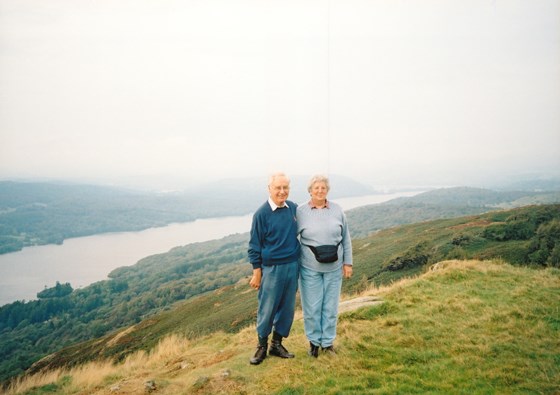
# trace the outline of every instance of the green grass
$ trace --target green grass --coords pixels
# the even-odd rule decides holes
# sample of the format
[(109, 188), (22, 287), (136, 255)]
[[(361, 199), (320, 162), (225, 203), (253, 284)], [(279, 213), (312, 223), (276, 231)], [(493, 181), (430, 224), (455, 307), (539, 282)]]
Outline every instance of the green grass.
[[(384, 305), (360, 310), (341, 316), (339, 327), (339, 344), (341, 352), (336, 358), (320, 357), (316, 362), (304, 357), (296, 362), (298, 373), (291, 376), (289, 385), (279, 383), (275, 393), (336, 394), (423, 394), (427, 393), (448, 394), (556, 394), (560, 392), (560, 335), (558, 326), (560, 303), (560, 271), (556, 269), (540, 270), (513, 267), (509, 265), (485, 263), (468, 264), (458, 263), (455, 267), (427, 274), (418, 279), (395, 285), (386, 292)], [(275, 370), (282, 361), (274, 361), (271, 371)]]

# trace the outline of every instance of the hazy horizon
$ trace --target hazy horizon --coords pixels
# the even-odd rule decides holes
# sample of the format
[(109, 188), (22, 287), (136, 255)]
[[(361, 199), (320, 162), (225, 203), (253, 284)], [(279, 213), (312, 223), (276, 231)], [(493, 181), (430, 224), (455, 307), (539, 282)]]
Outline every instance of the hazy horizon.
[(501, 180), (560, 175), (560, 2), (556, 0), (394, 1), (262, 1), (250, 0), (170, 1), (128, 0), (81, 2), (66, 0), (3, 0), (0, 4), (0, 179), (53, 179), (160, 188), (181, 188), (191, 183), (243, 177), (263, 177), (279, 169), (291, 175), (340, 174), (369, 185), (484, 185)]

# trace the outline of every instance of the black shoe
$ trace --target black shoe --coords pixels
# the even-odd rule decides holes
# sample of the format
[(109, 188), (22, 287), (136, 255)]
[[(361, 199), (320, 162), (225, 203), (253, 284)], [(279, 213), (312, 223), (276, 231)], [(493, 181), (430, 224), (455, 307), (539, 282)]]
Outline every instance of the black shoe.
[(322, 348), (323, 351), (333, 355), (336, 355), (336, 352), (333, 346), (332, 345), (327, 347)]
[(308, 356), (309, 355), (315, 358), (318, 358), (319, 352), (319, 346), (317, 346), (310, 342), (310, 348), (308, 352)]
[(280, 342), (276, 342), (273, 340), (269, 349), (269, 354), (275, 356), (283, 358), (293, 358), (296, 356), (295, 355), (289, 352)]
[(258, 365), (259, 364), (266, 358), (267, 354), (267, 345), (259, 345), (255, 353), (254, 357), (250, 359), (250, 364), (254, 365)]

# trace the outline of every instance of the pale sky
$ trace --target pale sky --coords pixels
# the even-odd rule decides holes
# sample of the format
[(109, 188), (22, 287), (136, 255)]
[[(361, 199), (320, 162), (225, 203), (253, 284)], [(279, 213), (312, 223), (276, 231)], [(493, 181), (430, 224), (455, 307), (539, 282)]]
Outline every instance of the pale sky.
[(187, 183), (233, 177), (265, 176), (276, 170), (298, 175), (340, 174), (375, 185), (472, 185), (492, 178), (537, 173), (560, 175), (560, 0), (328, 0), (318, 1), (220, 0), (0, 0), (0, 179), (36, 177), (119, 183)]

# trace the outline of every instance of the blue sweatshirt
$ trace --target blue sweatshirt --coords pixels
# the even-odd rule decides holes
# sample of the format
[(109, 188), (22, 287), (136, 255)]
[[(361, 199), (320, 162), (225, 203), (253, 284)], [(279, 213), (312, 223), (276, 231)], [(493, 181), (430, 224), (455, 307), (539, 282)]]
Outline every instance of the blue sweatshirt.
[(259, 268), (263, 265), (267, 266), (285, 264), (297, 261), (300, 253), (300, 246), (297, 236), (297, 229), (296, 214), (297, 204), (290, 201), (286, 201), (287, 208), (278, 208), (273, 211), (267, 200), (254, 214), (251, 227), (248, 254), (249, 260), (254, 269)]

